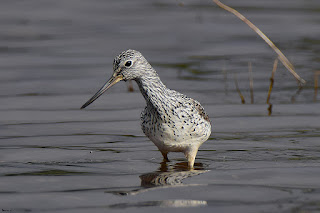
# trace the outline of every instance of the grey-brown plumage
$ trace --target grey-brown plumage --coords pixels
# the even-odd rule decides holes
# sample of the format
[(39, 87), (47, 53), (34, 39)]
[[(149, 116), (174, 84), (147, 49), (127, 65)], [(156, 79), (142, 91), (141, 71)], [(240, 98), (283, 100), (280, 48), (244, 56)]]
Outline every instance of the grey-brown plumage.
[(114, 59), (113, 68), (114, 73), (107, 83), (88, 101), (80, 108), (83, 109), (94, 101), (108, 89), (113, 85), (122, 80), (132, 80), (136, 81), (142, 94), (146, 101), (146, 106), (141, 115), (141, 126), (144, 133), (158, 148), (162, 154), (165, 160), (168, 160), (167, 155), (170, 152), (183, 152), (187, 158), (189, 167), (193, 168), (195, 158), (200, 145), (208, 139), (211, 133), (211, 126), (209, 118), (204, 109), (199, 102), (184, 95), (176, 91), (168, 89), (161, 81), (157, 73), (142, 55), (140, 52), (133, 50), (126, 50), (120, 54)]

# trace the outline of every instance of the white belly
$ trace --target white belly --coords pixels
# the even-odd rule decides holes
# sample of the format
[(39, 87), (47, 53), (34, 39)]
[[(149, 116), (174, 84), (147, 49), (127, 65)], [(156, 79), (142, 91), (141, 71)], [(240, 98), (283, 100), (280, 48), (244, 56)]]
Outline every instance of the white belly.
[(191, 147), (195, 147), (198, 149), (200, 145), (208, 139), (211, 133), (211, 126), (210, 122), (204, 119), (198, 114), (195, 114), (191, 117), (183, 116), (176, 117), (172, 116), (165, 120), (157, 118), (155, 115), (149, 114), (148, 116), (144, 115), (141, 125), (143, 131), (148, 138), (157, 146), (160, 151), (169, 152), (183, 152), (187, 149)]

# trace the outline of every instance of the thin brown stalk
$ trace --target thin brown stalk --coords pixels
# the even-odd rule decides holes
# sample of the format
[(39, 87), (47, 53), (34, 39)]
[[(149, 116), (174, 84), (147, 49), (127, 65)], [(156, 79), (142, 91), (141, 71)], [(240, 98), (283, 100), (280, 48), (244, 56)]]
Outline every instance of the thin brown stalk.
[(240, 90), (238, 84), (237, 76), (235, 72), (234, 74), (234, 77), (236, 89), (240, 97), (242, 105), (243, 104), (245, 104), (245, 99)]
[(267, 99), (267, 104), (269, 105), (268, 108), (268, 115), (270, 116), (272, 114), (272, 110), (273, 106), (270, 102), (271, 94), (273, 88), (274, 82), (274, 76), (277, 68), (278, 60), (279, 59), (275, 59), (273, 66), (272, 75), (271, 73), (270, 82), (269, 89)]
[(272, 110), (273, 106), (274, 105), (270, 104), (268, 106), (268, 116), (271, 116), (272, 114)]
[(253, 83), (253, 79), (252, 70), (252, 66), (251, 62), (248, 63), (249, 69), (249, 78), (250, 90), (251, 104), (255, 103), (254, 102), (254, 98)]
[(270, 104), (270, 100), (271, 94), (273, 88), (274, 82), (274, 76), (277, 68), (278, 60), (279, 59), (275, 59), (273, 66), (272, 74), (270, 78), (270, 82), (268, 94), (267, 99), (267, 104)]
[(306, 83), (306, 81), (299, 76), (294, 70), (294, 66), (291, 63), (286, 57), (275, 45), (264, 33), (251, 22), (236, 10), (222, 3), (218, 0), (213, 0), (213, 2), (217, 4), (220, 7), (232, 13), (244, 22), (262, 38), (278, 55), (279, 60), (282, 62), (282, 63), (288, 70), (297, 80), (298, 81), (300, 86)]
[(302, 93), (303, 87), (300, 86), (297, 90), (295, 94), (291, 97), (291, 103), (295, 103), (296, 99), (297, 96), (300, 95), (301, 91)]
[(133, 85), (131, 79), (128, 83), (128, 90), (129, 92), (133, 92), (134, 90)]

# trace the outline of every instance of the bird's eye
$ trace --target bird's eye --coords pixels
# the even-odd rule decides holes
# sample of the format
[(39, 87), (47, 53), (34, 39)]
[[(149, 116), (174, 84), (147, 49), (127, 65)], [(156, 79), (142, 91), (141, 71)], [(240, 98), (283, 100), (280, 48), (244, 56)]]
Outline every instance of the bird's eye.
[(132, 65), (132, 61), (127, 61), (125, 64), (126, 67), (130, 67)]

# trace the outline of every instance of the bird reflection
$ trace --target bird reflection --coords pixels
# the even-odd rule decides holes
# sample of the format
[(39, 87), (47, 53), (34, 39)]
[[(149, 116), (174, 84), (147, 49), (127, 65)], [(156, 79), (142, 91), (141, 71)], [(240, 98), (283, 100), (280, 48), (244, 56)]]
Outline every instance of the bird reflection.
[(162, 200), (160, 201), (147, 201), (143, 202), (127, 203), (122, 203), (111, 205), (110, 204), (109, 208), (118, 209), (123, 209), (135, 207), (141, 208), (142, 207), (149, 207), (153, 206), (166, 207), (176, 208), (183, 207), (183, 208), (190, 207), (199, 207), (208, 205), (207, 202), (208, 201), (198, 200)]
[(139, 176), (141, 180), (141, 186), (144, 187), (168, 186), (177, 185), (182, 185), (182, 180), (186, 179), (186, 178), (198, 175), (207, 172), (206, 170), (203, 170), (203, 165), (201, 164), (196, 164), (195, 167), (197, 169), (191, 169), (193, 170), (188, 169), (188, 165), (186, 162), (180, 163), (176, 163), (176, 164), (172, 166), (170, 164), (169, 166), (167, 162), (162, 162), (160, 167), (158, 171), (150, 173), (143, 174)]
[(120, 195), (134, 195), (152, 190), (174, 187), (181, 187), (192, 186), (203, 185), (201, 184), (183, 184), (182, 181), (187, 178), (202, 174), (207, 172), (210, 170), (204, 170), (203, 165), (196, 163), (194, 169), (189, 170), (187, 162), (179, 163), (172, 165), (168, 165), (168, 162), (162, 162), (158, 170), (154, 172), (143, 174), (138, 177), (141, 179), (141, 187), (137, 189), (126, 190), (120, 191), (113, 191), (109, 193)]

